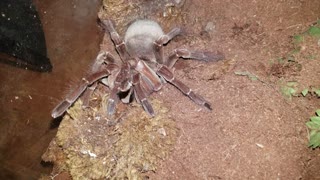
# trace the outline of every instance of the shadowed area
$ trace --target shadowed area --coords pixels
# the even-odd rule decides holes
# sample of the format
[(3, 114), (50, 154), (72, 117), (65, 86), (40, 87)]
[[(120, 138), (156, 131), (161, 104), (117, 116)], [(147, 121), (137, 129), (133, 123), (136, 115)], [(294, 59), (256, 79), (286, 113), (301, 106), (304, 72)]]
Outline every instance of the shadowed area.
[(98, 9), (100, 1), (96, 0), (89, 1), (83, 0), (76, 1), (70, 0), (58, 0), (54, 1), (46, 0), (38, 0), (34, 2), (40, 16), (42, 22), (47, 44), (48, 56), (52, 62), (53, 68), (52, 72), (48, 73), (42, 73), (25, 70), (4, 64), (0, 64), (0, 112), (1, 116), (0, 125), (0, 179), (38, 179), (41, 174), (47, 174), (51, 172), (51, 166), (41, 163), (41, 156), (45, 151), (56, 132), (55, 128), (51, 125), (55, 123), (50, 116), (52, 108), (61, 100), (68, 91), (68, 87), (76, 85), (74, 83), (70, 85), (71, 81), (78, 82), (85, 74), (87, 69), (92, 62), (99, 48), (99, 44), (102, 37), (101, 31), (96, 22)]

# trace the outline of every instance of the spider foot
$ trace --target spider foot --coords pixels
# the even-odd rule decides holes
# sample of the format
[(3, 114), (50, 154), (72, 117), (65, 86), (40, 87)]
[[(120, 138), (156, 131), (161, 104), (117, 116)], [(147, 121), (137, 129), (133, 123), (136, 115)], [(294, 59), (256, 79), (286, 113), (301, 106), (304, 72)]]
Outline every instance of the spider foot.
[(211, 105), (208, 103), (204, 103), (204, 106), (210, 110), (212, 110)]
[(113, 115), (115, 111), (116, 105), (115, 101), (113, 99), (109, 99), (108, 101), (107, 110), (108, 115)]
[(155, 115), (154, 111), (150, 103), (145, 99), (140, 101), (142, 102), (141, 103), (145, 111), (152, 117), (156, 116)]
[(70, 102), (66, 101), (63, 101), (55, 107), (52, 111), (51, 115), (54, 119), (60, 116), (66, 112), (66, 111), (72, 104)]
[(115, 32), (114, 25), (113, 27), (113, 22), (109, 19), (100, 19), (100, 23), (103, 28), (109, 32)]
[(216, 53), (205, 51), (201, 52), (203, 51), (194, 51), (190, 52), (190, 58), (198, 60), (201, 60), (209, 62), (210, 61), (217, 61), (225, 59), (225, 56), (220, 52), (219, 51)]

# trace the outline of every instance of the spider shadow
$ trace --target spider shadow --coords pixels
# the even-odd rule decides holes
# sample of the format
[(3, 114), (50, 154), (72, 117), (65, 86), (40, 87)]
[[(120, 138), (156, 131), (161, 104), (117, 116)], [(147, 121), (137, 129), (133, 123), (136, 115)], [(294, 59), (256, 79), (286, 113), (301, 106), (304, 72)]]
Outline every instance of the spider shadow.
[(58, 128), (60, 124), (63, 119), (63, 116), (59, 116), (61, 117), (53, 118), (52, 119), (50, 125), (50, 127), (48, 128), (52, 129), (50, 130)]

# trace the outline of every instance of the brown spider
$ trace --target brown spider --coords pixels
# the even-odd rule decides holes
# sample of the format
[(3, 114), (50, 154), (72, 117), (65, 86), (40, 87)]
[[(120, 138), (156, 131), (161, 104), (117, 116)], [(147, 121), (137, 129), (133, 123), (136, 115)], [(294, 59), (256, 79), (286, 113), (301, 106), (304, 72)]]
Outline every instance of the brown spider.
[(61, 116), (83, 93), (84, 106), (88, 105), (89, 98), (99, 81), (110, 88), (110, 94), (107, 106), (107, 112), (110, 116), (115, 112), (115, 108), (117, 103), (120, 99), (119, 93), (126, 93), (125, 97), (121, 99), (124, 103), (129, 103), (132, 93), (135, 98), (143, 107), (149, 115), (154, 116), (154, 111), (147, 98), (152, 92), (160, 90), (166, 81), (173, 85), (197, 104), (202, 105), (211, 110), (211, 106), (204, 98), (199, 95), (195, 94), (192, 90), (179, 80), (174, 77), (172, 70), (174, 65), (179, 58), (203, 60), (206, 61), (217, 61), (225, 58), (221, 53), (215, 54), (210, 52), (198, 51), (194, 51), (179, 48), (172, 51), (168, 57), (164, 57), (163, 49), (163, 45), (167, 44), (170, 40), (181, 33), (181, 28), (173, 28), (169, 33), (165, 34), (159, 24), (154, 21), (145, 19), (136, 21), (129, 26), (125, 34), (124, 42), (116, 31), (111, 20), (101, 20), (101, 24), (106, 31), (110, 33), (111, 38), (120, 57), (120, 61), (112, 56), (109, 52), (104, 51), (100, 51), (96, 59), (92, 69), (92, 74), (83, 79), (83, 82), (59, 104), (54, 108), (51, 115), (54, 118)]

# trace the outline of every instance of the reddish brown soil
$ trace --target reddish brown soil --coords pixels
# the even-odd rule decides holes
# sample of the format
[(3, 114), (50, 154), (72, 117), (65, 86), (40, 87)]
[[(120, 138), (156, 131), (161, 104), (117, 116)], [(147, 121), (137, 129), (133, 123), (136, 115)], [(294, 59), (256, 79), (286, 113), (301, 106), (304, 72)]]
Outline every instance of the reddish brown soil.
[[(271, 61), (287, 55), (292, 48), (291, 36), (301, 33), (320, 17), (320, 1), (208, 1), (200, 3), (188, 1), (187, 6), (190, 23), (198, 19), (195, 32), (201, 37), (200, 30), (210, 21), (216, 25), (215, 29), (204, 42), (208, 43), (205, 48), (218, 47), (224, 51), (230, 63), (222, 62), (214, 64), (201, 64), (197, 62), (182, 62), (184, 69), (176, 72), (179, 78), (205, 96), (212, 103), (213, 111), (209, 112), (196, 106), (179, 92), (169, 85), (154, 97), (165, 99), (168, 105), (172, 109), (171, 113), (179, 123), (182, 133), (174, 152), (151, 179), (308, 179), (320, 179), (317, 169), (320, 158), (311, 158), (319, 155), (319, 151), (307, 149), (307, 132), (305, 123), (319, 105), (319, 99), (300, 98), (289, 101), (282, 96), (277, 85), (280, 81), (288, 81), (295, 80), (306, 86), (318, 85), (320, 72), (319, 65), (319, 57), (314, 61), (299, 59), (303, 69), (298, 73), (294, 68), (289, 68), (279, 78), (271, 74), (276, 73), (276, 69), (272, 68)], [(234, 75), (236, 71), (248, 71), (258, 76), (262, 81), (253, 81), (246, 77)], [(294, 74), (288, 77), (284, 74)]]
[[(209, 21), (216, 25), (213, 32), (209, 32), (208, 38), (202, 38), (206, 49), (219, 48), (226, 54), (228, 60), (214, 64), (206, 64), (193, 61), (179, 63), (183, 68), (176, 71), (178, 77), (212, 102), (213, 111), (209, 112), (195, 105), (174, 88), (168, 85), (154, 97), (164, 99), (171, 108), (171, 112), (179, 124), (181, 131), (181, 135), (174, 151), (168, 160), (166, 160), (155, 174), (151, 175), (151, 179), (313, 179), (319, 179), (319, 158), (310, 158), (319, 155), (319, 151), (308, 149), (307, 144), (307, 131), (305, 123), (319, 105), (319, 99), (313, 98), (299, 98), (289, 101), (282, 95), (277, 84), (282, 81), (297, 81), (305, 87), (319, 84), (320, 66), (319, 52), (313, 51), (317, 56), (316, 60), (312, 61), (301, 58), (297, 61), (302, 65), (302, 70), (298, 71), (294, 68), (286, 68), (280, 64), (278, 68), (273, 68), (272, 64), (277, 58), (286, 56), (289, 51), (293, 49), (291, 36), (302, 33), (314, 22), (320, 17), (320, 1), (315, 1), (225, 1), (216, 0), (199, 3), (192, 1), (185, 2), (188, 13), (188, 19), (195, 34), (202, 37), (201, 31)], [(242, 72), (247, 71), (258, 76), (261, 81), (253, 81), (246, 77), (234, 75), (238, 71)], [(277, 70), (284, 71), (280, 76), (275, 76)], [(315, 42), (310, 48), (319, 47)], [(193, 46), (203, 47), (202, 43)]]
[[(301, 66), (277, 64), (277, 59), (284, 57), (293, 49), (292, 36), (305, 31), (320, 18), (320, 0), (287, 0), (283, 1), (273, 0), (268, 1), (258, 0), (253, 1), (241, 0), (205, 0), (201, 1), (187, 0), (183, 8), (185, 24), (175, 24), (186, 28), (188, 38), (180, 37), (170, 43), (168, 50), (185, 43), (189, 47), (195, 49), (219, 50), (226, 55), (226, 60), (211, 64), (194, 61), (179, 61), (176, 66), (176, 76), (212, 103), (213, 111), (208, 111), (196, 105), (172, 86), (166, 85), (159, 93), (155, 93), (151, 98), (162, 99), (171, 110), (170, 114), (177, 121), (180, 132), (180, 136), (171, 155), (160, 166), (155, 173), (149, 173), (150, 179), (320, 179), (319, 166), (319, 149), (311, 150), (308, 146), (308, 135), (305, 123), (320, 105), (319, 99), (312, 97), (296, 97), (289, 101), (280, 93), (281, 82), (296, 81), (303, 87), (319, 86), (320, 66), (319, 46), (316, 41), (307, 46), (316, 59), (310, 60), (299, 56), (298, 62)], [(38, 2), (41, 12), (47, 11), (42, 16), (48, 43), (49, 54), (55, 68), (52, 74), (41, 75), (0, 65), (1, 83), (8, 85), (1, 88), (1, 113), (7, 122), (16, 120), (10, 123), (1, 122), (1, 128), (6, 130), (1, 141), (1, 177), (7, 177), (34, 179), (47, 170), (41, 169), (39, 164), (40, 158), (54, 134), (54, 130), (48, 130), (50, 119), (50, 111), (56, 102), (52, 97), (60, 99), (65, 94), (60, 87), (65, 86), (75, 77), (84, 75), (83, 70), (91, 63), (84, 61), (95, 57), (101, 37), (95, 22), (95, 14), (88, 10), (96, 10), (96, 5), (89, 9), (78, 5), (87, 1), (74, 1), (63, 4), (64, 1), (44, 1), (48, 3)], [(258, 76), (259, 80), (254, 81), (245, 76), (239, 76), (234, 73), (246, 71)], [(38, 95), (32, 95), (32, 101), (27, 99), (31, 92)], [(81, 13), (74, 7), (75, 3), (81, 9)], [(19, 92), (20, 88), (25, 88), (25, 92)], [(18, 94), (21, 100), (14, 100)], [(70, 12), (62, 7), (70, 7)], [(206, 29), (212, 22), (214, 26)], [(13, 79), (16, 74), (21, 74)], [(7, 140), (13, 137), (12, 141)]]

